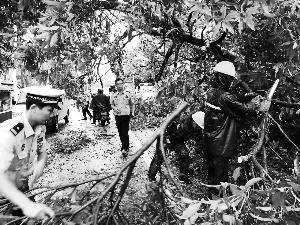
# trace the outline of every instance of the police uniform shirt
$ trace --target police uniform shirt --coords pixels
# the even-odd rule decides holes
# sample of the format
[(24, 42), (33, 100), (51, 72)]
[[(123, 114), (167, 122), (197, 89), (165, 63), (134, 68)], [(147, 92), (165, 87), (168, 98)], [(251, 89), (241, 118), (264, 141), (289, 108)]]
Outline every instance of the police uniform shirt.
[(130, 92), (126, 91), (124, 91), (120, 93), (119, 92), (113, 93), (110, 100), (111, 101), (111, 105), (115, 107), (115, 108), (120, 111), (118, 113), (114, 108), (114, 115), (120, 116), (121, 115), (129, 115), (130, 113), (130, 105), (133, 105), (134, 103), (133, 98)]
[(0, 125), (0, 172), (6, 174), (11, 182), (12, 182), (21, 190), (24, 185), (28, 183), (28, 175), (23, 175), (29, 170), (33, 167), (38, 155), (46, 151), (46, 145), (45, 134), (46, 128), (44, 125), (40, 125), (36, 126), (34, 130), (29, 123), (25, 116), (21, 116), (3, 122)]

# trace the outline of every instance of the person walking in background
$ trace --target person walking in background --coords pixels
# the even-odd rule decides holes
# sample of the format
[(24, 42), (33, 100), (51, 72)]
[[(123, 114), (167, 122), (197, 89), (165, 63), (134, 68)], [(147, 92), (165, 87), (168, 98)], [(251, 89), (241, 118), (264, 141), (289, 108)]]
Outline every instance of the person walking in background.
[(134, 114), (134, 102), (133, 97), (128, 91), (124, 90), (123, 81), (121, 78), (117, 78), (115, 81), (117, 92), (112, 94), (110, 101), (112, 109), (115, 116), (116, 124), (121, 142), (122, 144), (121, 151), (123, 156), (125, 157), (128, 155), (129, 149), (129, 134), (128, 136), (130, 118), (135, 115)]
[(87, 120), (87, 115), (86, 115), (87, 113), (90, 118), (91, 120), (93, 117), (90, 111), (89, 110), (90, 101), (90, 97), (86, 96), (83, 96), (81, 100), (82, 100), (82, 109), (83, 119), (81, 120)]
[(90, 107), (93, 111), (93, 123), (91, 124), (96, 124), (96, 120), (101, 121), (101, 125), (104, 126), (107, 119), (109, 117), (110, 103), (109, 97), (107, 96), (103, 93), (103, 89), (98, 89), (98, 94), (92, 98), (91, 105), (91, 107)]

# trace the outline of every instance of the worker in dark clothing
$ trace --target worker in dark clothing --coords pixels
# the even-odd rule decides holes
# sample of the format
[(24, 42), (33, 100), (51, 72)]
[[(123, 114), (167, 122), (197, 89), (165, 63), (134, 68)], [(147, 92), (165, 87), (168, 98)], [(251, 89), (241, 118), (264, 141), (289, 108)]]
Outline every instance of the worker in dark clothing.
[(81, 120), (87, 120), (87, 113), (91, 120), (93, 117), (90, 111), (89, 110), (90, 100), (89, 100), (90, 98), (89, 97), (85, 95), (85, 96), (82, 97), (82, 109), (83, 119)]
[[(170, 151), (174, 151), (178, 157), (179, 163), (179, 180), (183, 181), (188, 184), (192, 183), (189, 178), (189, 174), (191, 173), (191, 169), (189, 168), (191, 161), (188, 150), (184, 142), (188, 140), (193, 136), (196, 136), (196, 139), (202, 139), (202, 133), (204, 122), (204, 113), (200, 111), (188, 117), (179, 123), (175, 121), (170, 124), (167, 128), (166, 133), (166, 138), (165, 142), (167, 142), (166, 146)], [(156, 151), (153, 159), (152, 159), (148, 173), (149, 180), (154, 181), (157, 173), (160, 169), (163, 162), (163, 158), (160, 149), (160, 140), (158, 137), (156, 145)]]
[[(228, 182), (229, 162), (230, 158), (237, 154), (238, 136), (237, 118), (244, 118), (257, 115), (256, 109), (259, 108), (259, 104), (251, 104), (247, 105), (238, 100), (237, 96), (232, 94), (232, 88), (234, 81), (238, 80), (234, 65), (228, 61), (223, 61), (214, 66), (214, 78), (211, 89), (207, 93), (207, 98), (204, 123), (204, 152), (208, 166), (208, 183), (212, 185), (217, 185), (221, 182)], [(217, 194), (217, 189), (213, 188), (209, 190), (209, 195)], [(255, 96), (250, 94), (246, 98), (252, 98)]]
[(98, 89), (98, 94), (92, 98), (91, 104), (90, 107), (93, 111), (93, 123), (91, 124), (96, 124), (96, 120), (101, 121), (101, 125), (104, 126), (109, 117), (109, 112), (111, 108), (110, 103), (109, 97), (104, 94), (102, 89)]

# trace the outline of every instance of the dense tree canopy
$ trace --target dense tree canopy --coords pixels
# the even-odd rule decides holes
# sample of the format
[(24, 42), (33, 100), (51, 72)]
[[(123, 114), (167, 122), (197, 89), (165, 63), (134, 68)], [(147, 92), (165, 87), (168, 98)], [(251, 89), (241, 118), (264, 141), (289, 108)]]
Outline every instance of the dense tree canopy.
[(113, 72), (124, 76), (124, 47), (136, 36), (150, 35), (157, 40), (152, 50), (154, 54), (148, 56), (150, 60), (157, 59), (159, 70), (155, 72), (155, 81), (160, 80), (166, 70), (170, 65), (174, 65), (175, 71), (179, 63), (188, 61), (194, 63), (198, 63), (204, 60), (209, 61), (227, 59), (235, 62), (241, 71), (249, 74), (257, 72), (274, 76), (278, 73), (283, 74), (297, 82), (297, 75), (299, 23), (299, 4), (295, 1), (247, 1), (156, 1), (69, 1), (39, 1), (23, 0), (18, 2), (12, 1), (1, 1), (1, 8), (1, 64), (2, 71), (13, 60), (19, 59), (27, 70), (31, 71), (35, 74), (45, 71), (50, 70), (52, 75), (80, 71), (84, 74), (88, 74), (99, 65), (102, 56), (106, 55), (109, 59)]

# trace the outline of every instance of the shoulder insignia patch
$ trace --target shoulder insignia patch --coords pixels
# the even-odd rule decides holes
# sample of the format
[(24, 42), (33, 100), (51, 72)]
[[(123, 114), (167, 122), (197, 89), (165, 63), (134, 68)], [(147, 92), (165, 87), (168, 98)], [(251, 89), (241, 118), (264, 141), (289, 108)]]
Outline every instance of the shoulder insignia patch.
[(23, 123), (19, 123), (12, 128), (10, 130), (15, 136), (24, 128), (24, 124)]

